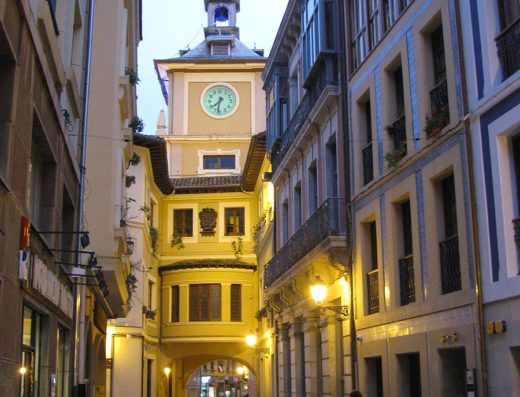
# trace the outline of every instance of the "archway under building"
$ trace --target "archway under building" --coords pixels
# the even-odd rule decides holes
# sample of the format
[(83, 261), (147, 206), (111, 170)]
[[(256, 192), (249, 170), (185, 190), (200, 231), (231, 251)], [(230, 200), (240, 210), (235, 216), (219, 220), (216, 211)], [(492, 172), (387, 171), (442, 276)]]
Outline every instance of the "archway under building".
[(226, 359), (216, 359), (208, 361), (193, 371), (186, 385), (186, 397), (256, 397), (256, 377), (252, 369), (242, 362), (234, 359), (224, 358)]

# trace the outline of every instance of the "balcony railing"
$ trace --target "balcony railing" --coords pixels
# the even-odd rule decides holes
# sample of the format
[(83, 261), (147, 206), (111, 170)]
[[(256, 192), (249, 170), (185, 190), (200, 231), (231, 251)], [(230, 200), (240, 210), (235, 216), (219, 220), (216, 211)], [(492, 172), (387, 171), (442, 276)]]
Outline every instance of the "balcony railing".
[(404, 114), (394, 122), (390, 128), (390, 132), (392, 136), (394, 146), (394, 150), (398, 150), (404, 146), (404, 152), (403, 156), (406, 155), (406, 119)]
[(337, 86), (337, 77), (336, 58), (335, 54), (322, 53), (318, 58), (309, 75), (305, 84), (307, 92), (302, 99), (298, 107), (287, 126), (273, 147), (270, 154), (273, 174), (275, 172), (283, 160), (289, 149), (300, 132), (302, 126), (325, 89), (329, 85)]
[(437, 114), (448, 109), (449, 104), (448, 93), (447, 81), (448, 80), (444, 79), (433, 88), (430, 92), (431, 109), (432, 115)]
[(441, 276), (442, 290), (442, 294), (450, 293), (461, 289), (461, 278), (459, 256), (459, 251), (458, 236), (456, 235), (439, 243), (440, 253)]
[(519, 18), (506, 28), (502, 32), (496, 39), (498, 56), (501, 62), (503, 70), (503, 79), (505, 80), (520, 68), (520, 18)]
[(368, 300), (368, 314), (373, 314), (379, 312), (379, 287), (378, 276), (379, 270), (377, 269), (371, 271), (367, 273), (367, 278)]
[(345, 225), (346, 219), (345, 204), (345, 200), (340, 198), (330, 198), (325, 201), (308, 220), (287, 242), (273, 257), (267, 265), (265, 272), (265, 287), (270, 286), (320, 243), (330, 236), (344, 236), (346, 233)]
[(373, 161), (372, 142), (371, 142), (362, 150), (363, 172), (363, 184), (365, 185), (372, 181), (373, 177)]
[(410, 255), (403, 258), (399, 259), (399, 269), (400, 291), (400, 297), (401, 305), (406, 305), (410, 303), (415, 302), (415, 293), (414, 270), (414, 266), (413, 257), (414, 256)]

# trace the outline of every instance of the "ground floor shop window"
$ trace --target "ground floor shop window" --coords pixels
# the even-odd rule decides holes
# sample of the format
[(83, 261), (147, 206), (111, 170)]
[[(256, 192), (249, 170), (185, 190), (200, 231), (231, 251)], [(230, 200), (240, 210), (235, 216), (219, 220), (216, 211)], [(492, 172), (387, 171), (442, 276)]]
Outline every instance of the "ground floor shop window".
[(23, 306), (22, 347), (22, 366), (20, 371), (21, 375), (21, 397), (33, 397), (38, 396), (40, 377), (41, 341), (41, 315), (27, 306)]

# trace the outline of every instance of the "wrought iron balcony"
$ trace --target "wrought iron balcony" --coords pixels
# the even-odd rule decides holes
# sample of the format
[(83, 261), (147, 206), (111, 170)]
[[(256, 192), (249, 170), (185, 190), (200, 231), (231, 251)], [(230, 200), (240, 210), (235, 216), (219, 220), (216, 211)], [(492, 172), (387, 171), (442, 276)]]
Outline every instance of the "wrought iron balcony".
[(330, 236), (345, 236), (346, 232), (345, 224), (346, 220), (345, 204), (345, 200), (340, 198), (328, 198), (316, 211), (308, 220), (287, 242), (273, 257), (267, 265), (265, 272), (265, 286), (269, 287), (277, 280), (295, 265), (313, 249)]
[(373, 177), (373, 161), (372, 142), (371, 142), (362, 150), (363, 172), (363, 184), (365, 185), (372, 181)]
[(442, 288), (442, 294), (450, 293), (461, 289), (461, 279), (459, 255), (459, 251), (458, 236), (456, 235), (439, 243), (440, 253), (441, 278)]
[(517, 71), (520, 67), (520, 17), (516, 21), (511, 24), (505, 29), (502, 32), (496, 39), (498, 56), (501, 62), (503, 70), (503, 79), (506, 79)]
[(407, 155), (406, 154), (406, 119), (404, 114), (394, 122), (390, 128), (390, 132), (392, 136), (394, 147), (394, 151), (404, 147), (404, 151), (403, 156)]
[(379, 270), (375, 269), (367, 273), (368, 307), (368, 314), (373, 314), (379, 312), (379, 285), (378, 278)]
[(400, 291), (400, 297), (401, 305), (406, 305), (410, 303), (415, 302), (415, 291), (414, 270), (414, 266), (413, 257), (414, 256), (410, 255), (403, 258), (399, 259), (399, 269)]
[(432, 115), (437, 114), (444, 111), (448, 109), (449, 105), (448, 92), (447, 81), (448, 80), (444, 79), (435, 86), (430, 92), (431, 109)]
[(336, 55), (332, 53), (321, 53), (306, 80), (305, 85), (307, 92), (302, 99), (297, 109), (279, 139), (279, 146), (273, 147), (270, 154), (273, 173), (275, 172), (283, 160), (289, 149), (300, 132), (304, 123), (326, 87), (332, 85), (337, 87), (337, 74)]

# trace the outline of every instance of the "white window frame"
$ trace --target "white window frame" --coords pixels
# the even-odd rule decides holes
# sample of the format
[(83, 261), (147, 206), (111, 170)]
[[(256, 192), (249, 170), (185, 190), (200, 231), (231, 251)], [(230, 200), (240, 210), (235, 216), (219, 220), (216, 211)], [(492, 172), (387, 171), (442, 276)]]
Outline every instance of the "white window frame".
[[(197, 172), (199, 175), (210, 174), (212, 175), (217, 174), (241, 174), (240, 163), (240, 150), (227, 150), (217, 149), (216, 151), (206, 150), (198, 150), (198, 167)], [(231, 155), (235, 156), (235, 169), (204, 169), (204, 156), (221, 156), (223, 155)]]

